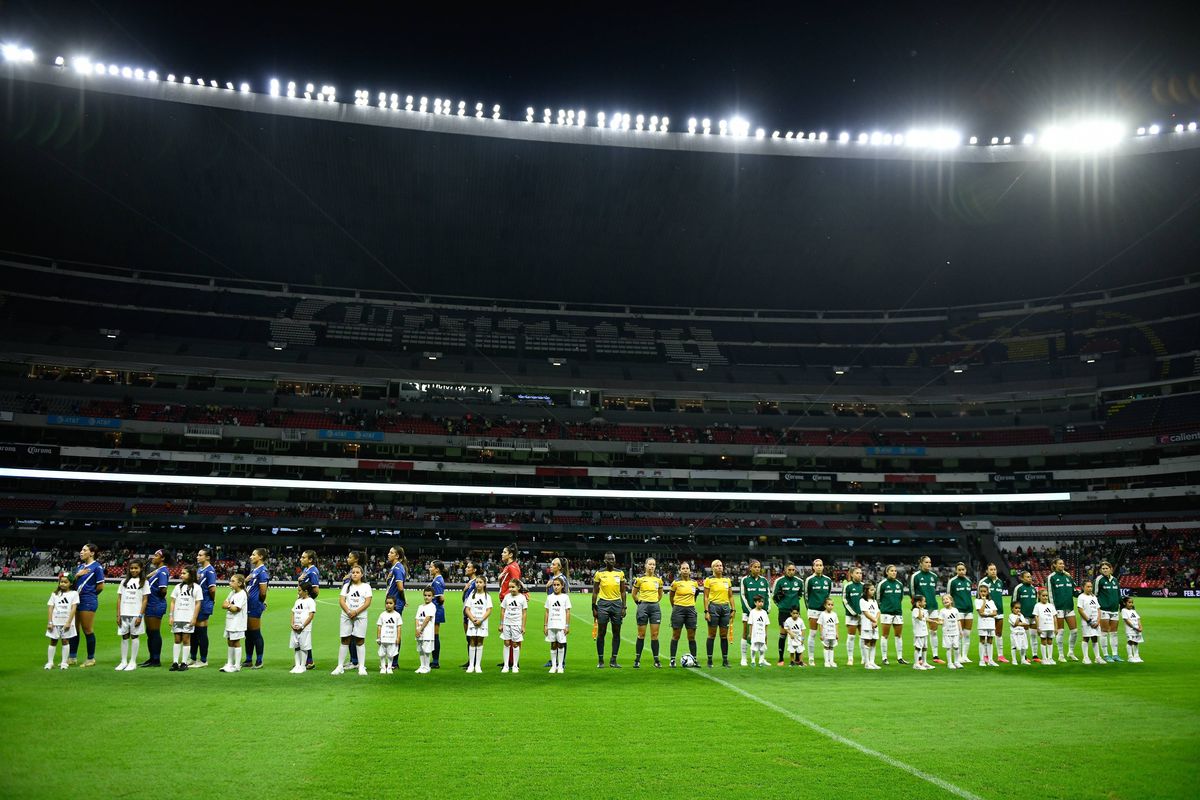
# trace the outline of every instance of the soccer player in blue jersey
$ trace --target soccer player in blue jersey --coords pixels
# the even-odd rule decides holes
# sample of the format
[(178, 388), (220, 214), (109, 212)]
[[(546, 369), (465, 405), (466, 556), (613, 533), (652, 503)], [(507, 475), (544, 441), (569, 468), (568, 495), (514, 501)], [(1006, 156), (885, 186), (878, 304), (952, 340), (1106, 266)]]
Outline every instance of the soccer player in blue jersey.
[[(395, 602), (395, 613), (402, 615), (405, 607), (405, 582), (407, 578), (407, 558), (402, 546), (392, 546), (388, 552), (388, 559), (389, 567), (385, 599), (385, 606), (387, 598), (392, 598)], [(398, 667), (398, 654), (393, 657), (392, 668)]]
[[(473, 560), (468, 559), (464, 564), (464, 581), (462, 591), (462, 618), (464, 633), (468, 648), (470, 647), (470, 637), (465, 636), (469, 623), (467, 608), (468, 602), (474, 593), (479, 572), (478, 567)], [(467, 671), (471, 666), (470, 660), (461, 665), (462, 670)]]
[(155, 551), (150, 557), (150, 570), (147, 579), (150, 589), (145, 612), (148, 658), (138, 666), (141, 668), (159, 667), (162, 647), (161, 622), (167, 611), (167, 594), (169, 579), (169, 571), (165, 563), (165, 553), (161, 549)]
[(433, 594), (432, 600), (436, 608), (433, 651), (430, 668), (439, 670), (440, 646), (440, 625), (445, 623), (445, 609), (444, 605), (445, 583), (443, 576), (445, 569), (443, 562), (439, 561), (433, 561), (430, 566), (430, 570), (433, 575), (430, 587)]
[[(319, 593), (320, 581), (320, 573), (315, 564), (316, 558), (316, 552), (310, 549), (303, 552), (300, 557), (302, 571), (298, 580), (309, 584), (309, 596), (315, 601)], [(310, 648), (306, 654), (305, 670), (314, 670), (313, 652)]]
[(76, 635), (70, 639), (68, 664), (76, 663), (80, 634), (86, 639), (87, 658), (82, 667), (90, 667), (95, 665), (95, 651), (96, 641), (93, 627), (95, 614), (98, 608), (98, 596), (103, 590), (105, 576), (103, 568), (95, 559), (97, 551), (96, 545), (89, 543), (81, 547), (80, 556), (81, 562), (76, 568), (74, 575), (74, 590), (80, 595), (76, 616)]
[(208, 621), (214, 610), (217, 581), (216, 569), (211, 564), (211, 552), (206, 548), (200, 548), (197, 554), (197, 582), (202, 594), (201, 604), (194, 633), (191, 637), (190, 648), (189, 668), (206, 668), (209, 649), (208, 632)]
[(264, 640), (261, 630), (261, 618), (266, 608), (269, 576), (265, 563), (269, 553), (263, 548), (257, 548), (252, 551), (250, 558), (251, 569), (246, 583), (248, 620), (246, 655), (242, 666), (260, 670), (263, 664)]

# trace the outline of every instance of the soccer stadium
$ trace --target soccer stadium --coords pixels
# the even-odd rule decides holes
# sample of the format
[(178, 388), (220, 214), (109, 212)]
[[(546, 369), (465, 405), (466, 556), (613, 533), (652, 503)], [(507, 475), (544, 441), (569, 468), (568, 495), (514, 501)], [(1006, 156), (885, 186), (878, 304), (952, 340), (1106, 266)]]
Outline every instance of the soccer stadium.
[(1084, 107), (1040, 123), (928, 119), (887, 125), (761, 119), (732, 109), (522, 104), (383, 81), (341, 86), (281, 70), (251, 79), (214, 46), (208, 63), (185, 67), (0, 30), (3, 202), (0, 277), (0, 796), (206, 796), (249, 791), (257, 796), (722, 797), (790, 796), (1191, 798), (1200, 754), (1199, 636), (1187, 620), (1200, 609), (1200, 80), (1166, 108), (1103, 113)]

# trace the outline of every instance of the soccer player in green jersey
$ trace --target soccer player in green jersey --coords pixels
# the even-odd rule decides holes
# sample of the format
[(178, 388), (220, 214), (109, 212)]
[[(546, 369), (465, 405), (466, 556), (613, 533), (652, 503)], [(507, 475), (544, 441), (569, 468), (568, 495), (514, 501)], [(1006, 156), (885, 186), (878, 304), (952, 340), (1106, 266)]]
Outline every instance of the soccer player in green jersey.
[[(862, 581), (862, 569), (856, 566), (849, 570), (848, 579), (843, 585), (843, 601), (847, 632), (846, 648), (847, 652), (847, 666), (854, 666), (854, 643), (859, 630), (861, 611), (860, 604), (863, 597), (864, 589)], [(865, 664), (865, 654), (863, 659)]]
[(940, 609), (941, 605), (938, 590), (938, 575), (931, 570), (931, 557), (925, 556), (919, 560), (918, 570), (911, 575), (909, 583), (910, 599), (914, 607), (917, 596), (926, 597), (927, 621), (929, 636), (929, 647), (931, 663), (938, 664), (946, 663), (938, 657), (938, 639), (937, 632), (941, 619)]
[(895, 565), (888, 565), (885, 569), (885, 579), (878, 584), (876, 592), (876, 599), (879, 605), (880, 634), (884, 665), (888, 664), (887, 650), (888, 632), (895, 634), (893, 640), (898, 663), (905, 665), (909, 664), (903, 658), (902, 632), (904, 619), (902, 605), (904, 586), (897, 578), (897, 569)]
[[(1036, 624), (1033, 618), (1033, 611), (1037, 601), (1037, 591), (1032, 582), (1032, 574), (1027, 569), (1020, 572), (1020, 582), (1013, 591), (1012, 604), (1014, 608), (1021, 616), (1025, 625)], [(1038, 651), (1034, 650), (1035, 641), (1037, 634), (1036, 627), (1027, 628), (1027, 635), (1032, 638), (1029, 644), (1029, 649), (1033, 654), (1031, 660), (1036, 663), (1040, 662)]]
[(1074, 661), (1078, 661), (1075, 650), (1078, 639), (1077, 621), (1075, 613), (1075, 583), (1073, 577), (1067, 572), (1063, 558), (1057, 558), (1053, 563), (1053, 570), (1047, 578), (1046, 585), (1055, 610), (1056, 622), (1056, 643), (1060, 660), (1064, 659), (1064, 624), (1070, 631), (1068, 648), (1065, 658)]
[[(779, 629), (778, 644), (778, 654), (779, 658), (777, 666), (784, 666), (785, 662), (784, 657), (785, 649), (789, 635), (784, 627), (791, 614), (791, 610), (800, 608), (803, 581), (797, 574), (797, 569), (795, 563), (788, 563), (785, 567), (784, 574), (775, 580), (772, 590), (772, 598), (776, 605)], [(803, 653), (799, 661), (803, 666)]]
[(823, 574), (823, 560), (815, 559), (812, 566), (814, 571), (804, 580), (804, 595), (808, 621), (809, 632), (807, 640), (807, 649), (810, 654), (814, 652), (814, 647), (818, 629), (818, 619), (825, 610), (825, 602), (829, 597), (832, 590), (832, 580)]
[(1101, 561), (1100, 566), (1100, 576), (1095, 579), (1096, 594), (1100, 604), (1100, 646), (1103, 660), (1108, 662), (1121, 661), (1117, 654), (1118, 650), (1117, 628), (1120, 617), (1120, 591), (1118, 579), (1114, 576), (1112, 565), (1107, 561)]
[(968, 656), (974, 616), (973, 595), (973, 583), (967, 575), (967, 568), (964, 562), (960, 562), (955, 566), (956, 574), (947, 582), (947, 593), (951, 595), (954, 606), (961, 616), (960, 623), (962, 631), (962, 639), (960, 647), (961, 656), (959, 660), (962, 663), (972, 663)]
[(986, 570), (986, 575), (978, 581), (980, 586), (987, 586), (989, 590), (989, 596), (996, 606), (995, 629), (995, 638), (998, 645), (995, 649), (999, 651), (999, 655), (995, 659), (1001, 663), (1008, 663), (1008, 659), (1004, 658), (1004, 622), (1005, 618), (1003, 607), (1005, 584), (1003, 580), (999, 578), (996, 564), (988, 563)]
[(749, 643), (750, 631), (748, 621), (750, 611), (754, 610), (756, 598), (760, 597), (764, 600), (763, 609), (768, 611), (770, 607), (770, 590), (768, 581), (762, 574), (762, 566), (760, 560), (752, 559), (749, 563), (750, 574), (742, 577), (739, 584), (740, 601), (743, 613), (743, 631), (741, 641), (741, 666), (748, 666), (747, 655)]

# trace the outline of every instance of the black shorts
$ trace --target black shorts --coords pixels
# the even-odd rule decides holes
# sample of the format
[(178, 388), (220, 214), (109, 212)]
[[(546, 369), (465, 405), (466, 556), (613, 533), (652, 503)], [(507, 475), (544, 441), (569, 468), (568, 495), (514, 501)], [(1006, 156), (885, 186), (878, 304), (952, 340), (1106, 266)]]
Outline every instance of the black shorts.
[(597, 622), (602, 623), (611, 622), (619, 625), (623, 619), (624, 613), (624, 606), (620, 600), (606, 600), (600, 599), (597, 603), (596, 609), (597, 613)]
[(694, 631), (697, 627), (697, 612), (695, 606), (673, 606), (671, 614), (671, 627), (676, 630), (686, 628)]
[(790, 619), (791, 609), (777, 609), (777, 623), (781, 628), (787, 620)]

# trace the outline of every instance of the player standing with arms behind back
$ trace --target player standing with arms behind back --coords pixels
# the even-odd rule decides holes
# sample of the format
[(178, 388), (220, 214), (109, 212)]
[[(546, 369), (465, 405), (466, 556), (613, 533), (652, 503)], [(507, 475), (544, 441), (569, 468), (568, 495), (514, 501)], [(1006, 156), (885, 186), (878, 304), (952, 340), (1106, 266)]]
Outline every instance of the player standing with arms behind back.
[(973, 581), (967, 576), (967, 566), (962, 562), (958, 562), (955, 567), (955, 574), (947, 583), (947, 593), (951, 595), (955, 609), (959, 612), (959, 622), (962, 633), (960, 643), (959, 664), (972, 663), (969, 657), (970, 644), (974, 618), (973, 597)]
[[(785, 567), (783, 575), (775, 580), (772, 590), (772, 598), (775, 603), (779, 628), (778, 643), (778, 666), (783, 666), (785, 647), (791, 640), (791, 633), (787, 623), (791, 616), (791, 612), (800, 608), (803, 585), (803, 580), (798, 576), (795, 564), (789, 562)], [(797, 659), (793, 658), (791, 663), (803, 666), (804, 658), (802, 648)], [(795, 651), (789, 646), (787, 651), (794, 655)], [(803, 645), (803, 636), (800, 643)]]
[(748, 615), (755, 607), (755, 599), (759, 597), (763, 598), (763, 611), (770, 611), (770, 588), (767, 580), (762, 574), (762, 565), (758, 559), (751, 559), (749, 563), (749, 574), (742, 577), (739, 583), (740, 600), (743, 617), (741, 647), (741, 666), (747, 666), (747, 658), (748, 640), (751, 640), (751, 627)]
[(196, 629), (191, 639), (188, 664), (189, 668), (200, 668), (207, 667), (209, 647), (208, 632), (209, 620), (215, 608), (217, 577), (216, 571), (211, 562), (210, 553), (207, 548), (200, 548), (197, 554), (197, 580), (202, 596), (199, 614), (197, 618)]
[(1117, 629), (1120, 616), (1120, 594), (1119, 581), (1113, 574), (1113, 567), (1107, 560), (1100, 563), (1100, 576), (1096, 578), (1095, 588), (1100, 610), (1100, 643), (1104, 661), (1117, 662), (1121, 660), (1118, 656), (1118, 648)]
[(226, 610), (225, 635), (227, 643), (227, 663), (219, 671), (225, 673), (241, 671), (241, 645), (247, 629), (247, 610), (248, 600), (245, 590), (245, 578), (239, 573), (231, 576), (229, 592), (222, 608)]
[(676, 578), (670, 586), (669, 595), (671, 607), (671, 618), (672, 634), (670, 667), (676, 667), (676, 655), (681, 632), (686, 628), (689, 648), (693, 667), (697, 664), (697, 648), (695, 638), (697, 624), (696, 601), (700, 591), (699, 583), (692, 578), (689, 562), (680, 562)]
[(644, 567), (644, 573), (633, 580), (632, 592), (636, 606), (637, 639), (634, 665), (635, 669), (639, 668), (645, 642), (645, 636), (648, 626), (651, 634), (651, 649), (655, 668), (661, 667), (658, 639), (661, 621), (661, 600), (663, 593), (663, 581), (656, 573), (656, 559), (647, 557)]
[(337, 664), (331, 675), (342, 675), (345, 671), (345, 666), (351, 643), (358, 647), (360, 658), (357, 666), (359, 675), (367, 675), (364, 646), (368, 619), (368, 610), (373, 600), (373, 591), (369, 583), (364, 580), (363, 567), (357, 564), (350, 569), (350, 580), (341, 587), (339, 602), (341, 612), (339, 624), (340, 644)]
[(843, 585), (842, 596), (845, 614), (845, 622), (847, 633), (846, 645), (847, 659), (847, 666), (854, 666), (854, 644), (861, 625), (861, 601), (863, 596), (864, 588), (862, 581), (862, 571), (860, 567), (854, 566), (849, 570), (848, 579)]
[(822, 559), (815, 559), (812, 563), (813, 572), (804, 579), (804, 595), (809, 627), (809, 633), (807, 641), (809, 653), (814, 652), (814, 644), (818, 635), (819, 617), (825, 610), (825, 602), (829, 597), (832, 590), (832, 580), (823, 574), (824, 565)]
[(150, 557), (151, 569), (148, 576), (148, 582), (150, 590), (146, 608), (146, 619), (148, 659), (138, 664), (139, 668), (160, 667), (162, 642), (161, 631), (162, 620), (167, 610), (166, 600), (169, 580), (169, 571), (165, 564), (165, 553), (159, 548)]
[(1060, 659), (1063, 659), (1064, 638), (1064, 627), (1069, 629), (1069, 641), (1066, 659), (1073, 661), (1079, 660), (1075, 653), (1075, 647), (1078, 639), (1077, 622), (1075, 611), (1075, 586), (1074, 579), (1066, 570), (1063, 558), (1056, 558), (1053, 563), (1053, 570), (1047, 578), (1046, 584), (1052, 604), (1055, 608), (1056, 624), (1055, 640)]
[[(1014, 590), (1011, 603), (1013, 610), (1019, 612), (1024, 621), (1028, 639), (1028, 649), (1032, 650), (1037, 638), (1036, 620), (1034, 614), (1034, 610), (1038, 600), (1038, 593), (1032, 582), (1032, 575), (1028, 569), (1020, 572), (1020, 581)], [(1035, 652), (1031, 661), (1040, 662), (1040, 652)]]
[(626, 612), (626, 604), (628, 588), (623, 571), (616, 569), (616, 560), (614, 552), (607, 552), (604, 557), (604, 569), (595, 572), (592, 594), (592, 613), (598, 627), (596, 643), (598, 661), (597, 668), (604, 668), (604, 648), (607, 631), (611, 623), (613, 635), (610, 664), (611, 668), (619, 668), (617, 657), (619, 651), (621, 623)]
[(266, 609), (268, 586), (270, 578), (265, 563), (268, 556), (267, 550), (263, 548), (256, 548), (251, 552), (250, 561), (251, 569), (246, 583), (247, 603), (247, 614), (246, 651), (244, 665), (254, 669), (261, 669), (263, 662), (265, 642), (261, 629), (261, 618)]
[(423, 592), (423, 602), (416, 611), (414, 619), (414, 632), (417, 642), (417, 647), (420, 663), (419, 667), (415, 672), (419, 674), (427, 674), (431, 672), (431, 659), (434, 646), (436, 611), (433, 588), (425, 588)]
[(904, 585), (897, 579), (897, 568), (890, 564), (885, 567), (885, 578), (876, 586), (876, 600), (879, 605), (880, 629), (880, 645), (883, 657), (882, 664), (888, 665), (888, 633), (892, 633), (898, 663), (906, 666), (908, 662), (903, 659), (903, 640), (902, 636), (904, 620), (902, 606)]
[(999, 651), (998, 655), (992, 654), (993, 660), (1002, 663), (1008, 663), (1008, 659), (1004, 655), (1004, 643), (1003, 639), (1005, 618), (1003, 603), (1006, 584), (999, 576), (996, 564), (990, 562), (986, 568), (986, 575), (978, 581), (980, 586), (988, 586), (990, 600), (996, 605), (995, 628), (995, 650)]
[(723, 562), (715, 559), (711, 564), (713, 575), (705, 579), (703, 585), (705, 609), (708, 667), (712, 669), (715, 637), (720, 634), (723, 667), (730, 667), (728, 659), (729, 633), (733, 623), (732, 596), (732, 581), (724, 576)]
[(401, 644), (403, 618), (396, 606), (395, 596), (385, 596), (385, 610), (377, 617), (377, 641), (380, 664), (380, 674), (392, 674), (395, 669)]
[(174, 641), (172, 664), (169, 671), (186, 671), (188, 667), (184, 654), (189, 647), (201, 606), (202, 594), (198, 583), (196, 570), (191, 565), (184, 565), (179, 573), (180, 583), (175, 586), (170, 597), (170, 617)]
[(770, 665), (766, 657), (766, 645), (767, 630), (770, 625), (770, 617), (765, 608), (766, 598), (760, 594), (754, 596), (754, 606), (744, 618), (750, 630), (750, 657), (750, 664), (764, 668)]
[(938, 590), (938, 575), (932, 571), (930, 556), (923, 556), (919, 561), (917, 570), (910, 577), (909, 585), (910, 591), (910, 601), (914, 607), (917, 596), (925, 596), (927, 614), (929, 660), (935, 664), (945, 663), (939, 658), (937, 633), (941, 617), (941, 605)]
[(294, 664), (291, 674), (302, 674), (306, 672), (305, 659), (312, 650), (312, 623), (315, 617), (316, 603), (311, 596), (312, 586), (302, 579), (297, 585), (297, 599), (293, 605), (291, 613), (291, 628), (290, 645), (294, 652)]
[(1084, 644), (1082, 662), (1086, 665), (1092, 664), (1091, 654), (1094, 649), (1096, 664), (1105, 664), (1100, 651), (1099, 600), (1093, 592), (1093, 582), (1087, 579), (1083, 586), (1083, 590), (1078, 599), (1077, 606), (1081, 624)]
[[(307, 582), (310, 586), (309, 593), (314, 602), (318, 599), (320, 585), (320, 573), (315, 563), (317, 557), (315, 551), (310, 549), (303, 552), (300, 557), (301, 570), (299, 581)], [(311, 670), (315, 668), (312, 649), (310, 647), (306, 653), (305, 670)]]

